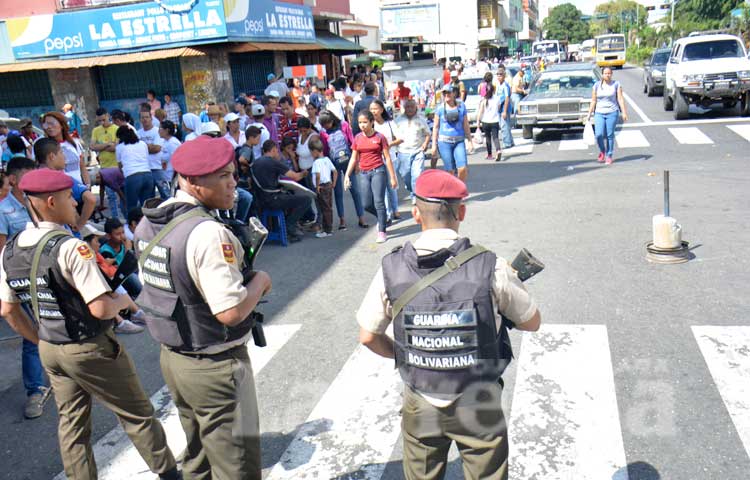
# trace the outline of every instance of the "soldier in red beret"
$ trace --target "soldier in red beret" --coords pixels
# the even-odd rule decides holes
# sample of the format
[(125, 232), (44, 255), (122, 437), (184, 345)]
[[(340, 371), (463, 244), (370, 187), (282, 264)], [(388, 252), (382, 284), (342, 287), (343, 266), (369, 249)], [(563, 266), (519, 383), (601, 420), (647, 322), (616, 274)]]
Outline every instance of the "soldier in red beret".
[(251, 335), (252, 323), (251, 314), (262, 296), (271, 290), (271, 278), (264, 272), (257, 272), (250, 282), (245, 283), (242, 272), (245, 256), (241, 244), (231, 231), (209, 213), (215, 209), (224, 210), (233, 208), (236, 187), (234, 149), (225, 139), (201, 136), (176, 148), (171, 160), (178, 179), (179, 188), (174, 197), (163, 202), (159, 198), (148, 201), (143, 210), (144, 216), (134, 233), (134, 245), (140, 260), (143, 289), (136, 301), (147, 313), (147, 325), (152, 336), (162, 344), (160, 361), (163, 375), (176, 405), (189, 447), (183, 458), (183, 470), (187, 478), (261, 479), (261, 462), (257, 402), (252, 370), (246, 344)]
[[(515, 272), (504, 259), (458, 235), (459, 225), (465, 219), (468, 191), (464, 182), (445, 171), (430, 169), (421, 174), (415, 185), (416, 203), (412, 212), (423, 233), (413, 244), (409, 242), (386, 255), (357, 313), (361, 343), (377, 354), (394, 360), (405, 383), (402, 425), (404, 459), (403, 466), (406, 480), (436, 480), (444, 477), (450, 445), (455, 440), (461, 440), (460, 454), (465, 457), (464, 470), (467, 478), (508, 480), (508, 452), (507, 429), (501, 405), (502, 373), (511, 360), (510, 342), (501, 314), (508, 317), (519, 330), (537, 331), (541, 321), (540, 313)], [(385, 332), (392, 321), (394, 337), (390, 338)]]
[[(114, 294), (98, 266), (94, 254), (86, 243), (73, 237), (63, 225), (77, 225), (76, 203), (72, 196), (73, 179), (60, 170), (39, 169), (24, 174), (19, 187), (26, 195), (30, 214), (35, 226), (12, 236), (3, 251), (0, 284), (1, 313), (18, 333), (31, 342), (38, 343), (41, 361), (50, 379), (59, 413), (59, 443), (64, 469), (68, 478), (79, 480), (96, 480), (97, 470), (90, 441), (92, 396), (96, 398), (118, 416), (121, 424), (149, 468), (163, 479), (175, 480), (181, 478), (161, 424), (154, 416), (154, 410), (137, 376), (131, 358), (112, 332), (113, 319), (119, 311), (127, 308), (129, 298)], [(22, 303), (27, 305), (38, 321), (38, 330), (21, 307)]]

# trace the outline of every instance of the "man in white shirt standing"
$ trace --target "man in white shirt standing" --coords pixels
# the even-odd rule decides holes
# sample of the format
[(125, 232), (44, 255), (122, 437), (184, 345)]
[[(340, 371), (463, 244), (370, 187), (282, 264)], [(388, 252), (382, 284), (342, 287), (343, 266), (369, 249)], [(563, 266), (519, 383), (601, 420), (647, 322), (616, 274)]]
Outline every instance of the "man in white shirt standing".
[(269, 85), (264, 92), (265, 95), (271, 95), (270, 92), (274, 91), (278, 93), (281, 99), (289, 94), (289, 90), (282, 77), (278, 79), (274, 73), (269, 73), (267, 78)]
[(411, 98), (403, 102), (405, 111), (405, 115), (398, 117), (395, 122), (398, 132), (398, 138), (404, 139), (399, 148), (398, 156), (399, 162), (399, 174), (404, 180), (404, 184), (411, 194), (413, 204), (415, 200), (414, 193), (416, 182), (423, 170), (425, 157), (424, 153), (429, 145), (431, 132), (424, 118), (418, 114), (416, 102)]
[(264, 125), (263, 120), (265, 116), (265, 110), (264, 106), (258, 103), (256, 103), (251, 106), (251, 112), (252, 117), (251, 122), (246, 126), (250, 127), (253, 126), (258, 128), (261, 132), (260, 141), (258, 145), (253, 146), (253, 154), (255, 159), (262, 157), (262, 146), (266, 140), (269, 140), (271, 136), (268, 128)]
[(137, 132), (139, 139), (143, 141), (147, 145), (149, 154), (149, 166), (151, 170), (154, 182), (162, 199), (166, 199), (170, 197), (170, 191), (169, 182), (162, 167), (161, 155), (161, 151), (164, 140), (160, 137), (158, 128), (154, 125), (150, 111), (143, 109), (140, 113), (139, 117), (142, 127)]

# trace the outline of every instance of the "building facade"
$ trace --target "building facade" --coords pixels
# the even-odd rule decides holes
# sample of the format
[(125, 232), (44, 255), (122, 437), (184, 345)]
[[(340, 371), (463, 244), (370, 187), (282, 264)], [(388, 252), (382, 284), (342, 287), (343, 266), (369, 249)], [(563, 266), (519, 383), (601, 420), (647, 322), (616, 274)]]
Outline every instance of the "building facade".
[(122, 2), (107, 0), (107, 6), (97, 5), (106, 0), (25, 0), (22, 5), (15, 0), (2, 0), (0, 6), (0, 87), (0, 108), (14, 117), (28, 116), (36, 121), (43, 112), (60, 109), (65, 103), (72, 103), (83, 122), (83, 139), (88, 139), (96, 107), (120, 108), (137, 118), (138, 104), (144, 100), (146, 91), (153, 88), (159, 97), (168, 92), (181, 106), (183, 112), (199, 112), (207, 101), (230, 103), (239, 92), (261, 95), (266, 86), (267, 73), (281, 75), (285, 66), (324, 64), (328, 81), (340, 71), (340, 55), (361, 51), (360, 47), (336, 35), (340, 21), (351, 18), (348, 0), (290, 0), (285, 2), (270, 0), (253, 0), (253, 10), (247, 2), (227, 2), (228, 10), (223, 0), (157, 0), (150, 2)]
[(532, 44), (539, 39), (541, 26), (539, 24), (538, 4), (537, 0), (523, 0), (522, 4), (523, 12), (523, 27), (518, 36), (520, 48), (526, 53), (530, 53)]

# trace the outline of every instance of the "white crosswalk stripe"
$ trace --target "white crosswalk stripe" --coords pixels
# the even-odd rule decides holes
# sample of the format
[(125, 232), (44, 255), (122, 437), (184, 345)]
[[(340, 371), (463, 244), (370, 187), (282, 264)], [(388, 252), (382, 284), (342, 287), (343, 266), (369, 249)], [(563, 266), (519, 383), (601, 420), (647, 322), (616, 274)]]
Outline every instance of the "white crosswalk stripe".
[(590, 147), (584, 142), (582, 138), (582, 134), (563, 134), (562, 139), (559, 143), (559, 151), (588, 150)]
[[(121, 480), (125, 477), (129, 480), (147, 479), (152, 480), (154, 477), (122, 429), (118, 426), (103, 437), (94, 446), (94, 454), (99, 472), (98, 479), (103, 480)], [(151, 401), (164, 428), (167, 436), (167, 441), (175, 456), (179, 455), (186, 447), (186, 440), (179, 419), (176, 407), (170, 399), (168, 390), (165, 386), (151, 397)], [(252, 345), (249, 349), (253, 371), (256, 376), (294, 335), (301, 328), (299, 324), (291, 325), (270, 325), (265, 328), (267, 347), (259, 348)], [(63, 480), (67, 477), (61, 472), (53, 480)]]
[(400, 417), (398, 413), (401, 407), (403, 386), (399, 374), (393, 367), (393, 361), (376, 356), (364, 347), (358, 347), (323, 396), (266, 480), (297, 479), (326, 479), (337, 478), (354, 471), (358, 471), (352, 478), (375, 480), (380, 478), (399, 437), (400, 429)]
[(621, 130), (616, 133), (616, 143), (618, 148), (642, 148), (649, 147), (650, 144), (641, 130)]
[(697, 127), (687, 127), (683, 128), (669, 128), (669, 131), (680, 144), (690, 145), (713, 144), (714, 142)]
[(746, 451), (750, 456), (750, 327), (742, 326), (693, 326), (692, 330), (714, 381)]
[(538, 333), (524, 335), (509, 423), (510, 461), (510, 478), (522, 480), (543, 478), (547, 480), (565, 479), (590, 480), (612, 479), (627, 480), (626, 461), (622, 437), (606, 325), (545, 325)]
[(745, 139), (745, 140), (750, 141), (750, 124), (745, 124), (741, 125), (730, 125), (726, 127), (730, 129)]

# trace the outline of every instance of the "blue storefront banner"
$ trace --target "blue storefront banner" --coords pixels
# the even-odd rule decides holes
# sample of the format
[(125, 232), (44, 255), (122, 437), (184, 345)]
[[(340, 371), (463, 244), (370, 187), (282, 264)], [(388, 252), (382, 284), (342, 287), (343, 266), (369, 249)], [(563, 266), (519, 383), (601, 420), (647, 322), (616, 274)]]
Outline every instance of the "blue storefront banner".
[(223, 0), (158, 0), (152, 2), (29, 17), (7, 19), (8, 32), (14, 56), (17, 60), (35, 58), (87, 54), (105, 51), (134, 49), (141, 50), (164, 48), (174, 45), (187, 45), (225, 38), (227, 34)]
[(241, 0), (233, 2), (231, 9), (228, 5), (226, 18), (228, 35), (230, 40), (243, 40), (308, 43), (315, 40), (315, 31), (312, 11), (310, 7), (266, 0)]

